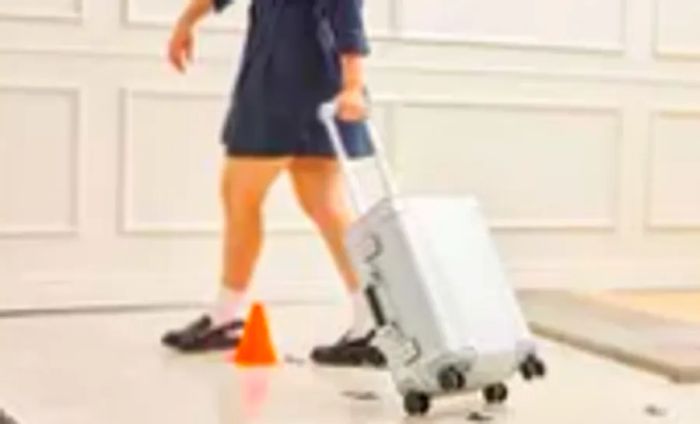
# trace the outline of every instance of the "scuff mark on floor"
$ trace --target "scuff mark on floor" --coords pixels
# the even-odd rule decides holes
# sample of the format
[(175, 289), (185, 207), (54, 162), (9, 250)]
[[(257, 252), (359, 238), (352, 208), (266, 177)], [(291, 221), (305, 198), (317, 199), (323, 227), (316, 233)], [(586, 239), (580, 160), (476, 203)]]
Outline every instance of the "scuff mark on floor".
[(477, 411), (473, 411), (467, 416), (467, 420), (475, 422), (488, 422), (492, 421), (494, 417), (490, 415)]
[(645, 413), (650, 416), (655, 417), (666, 417), (668, 414), (668, 410), (665, 408), (661, 406), (653, 404), (650, 404), (645, 407)]
[(307, 363), (306, 359), (290, 354), (288, 354), (284, 356), (284, 363), (291, 365), (298, 366), (303, 366)]
[(380, 399), (379, 395), (374, 392), (370, 391), (344, 391), (342, 394), (343, 396), (354, 400), (363, 401), (376, 401)]

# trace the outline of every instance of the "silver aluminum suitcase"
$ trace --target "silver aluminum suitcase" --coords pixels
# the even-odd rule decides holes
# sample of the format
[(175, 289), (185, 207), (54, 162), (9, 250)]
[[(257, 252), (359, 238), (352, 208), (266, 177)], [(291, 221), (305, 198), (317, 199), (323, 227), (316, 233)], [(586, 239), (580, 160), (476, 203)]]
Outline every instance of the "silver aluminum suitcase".
[(432, 397), (480, 390), (488, 403), (502, 403), (509, 393), (504, 382), (519, 371), (526, 380), (545, 376), (545, 366), (536, 353), (536, 347), (513, 291), (506, 279), (494, 245), (476, 200), (470, 197), (422, 196), (398, 196), (381, 143), (371, 125), (371, 137), (374, 142), (377, 162), (386, 196), (366, 210), (361, 190), (344, 150), (334, 118), (335, 106), (330, 103), (322, 106), (319, 115), (330, 136), (345, 175), (353, 205), (361, 215), (349, 230), (346, 243), (351, 258), (364, 286), (368, 302), (378, 326), (375, 343), (385, 356), (398, 391), (403, 395), (406, 412), (412, 416), (428, 413)]

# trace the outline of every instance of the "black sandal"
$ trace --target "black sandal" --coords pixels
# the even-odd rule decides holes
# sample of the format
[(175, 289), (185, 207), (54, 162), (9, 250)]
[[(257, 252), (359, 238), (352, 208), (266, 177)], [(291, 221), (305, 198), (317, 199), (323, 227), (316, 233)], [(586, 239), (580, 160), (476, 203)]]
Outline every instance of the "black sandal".
[(4, 411), (0, 408), (0, 424), (17, 424), (17, 421), (11, 417)]
[(205, 315), (180, 330), (174, 330), (167, 333), (162, 337), (162, 344), (170, 348), (187, 353), (193, 353), (220, 350), (228, 350), (237, 347), (240, 341), (240, 331), (244, 326), (243, 320), (235, 320), (223, 325), (214, 326), (212, 319), (209, 316)]
[(373, 330), (364, 337), (352, 339), (347, 335), (343, 336), (339, 341), (332, 345), (328, 346), (320, 346), (313, 349), (311, 353), (311, 358), (316, 364), (334, 366), (351, 366), (355, 367), (368, 365), (377, 368), (384, 368), (387, 362), (385, 356), (377, 347), (372, 345), (371, 342), (375, 335)]

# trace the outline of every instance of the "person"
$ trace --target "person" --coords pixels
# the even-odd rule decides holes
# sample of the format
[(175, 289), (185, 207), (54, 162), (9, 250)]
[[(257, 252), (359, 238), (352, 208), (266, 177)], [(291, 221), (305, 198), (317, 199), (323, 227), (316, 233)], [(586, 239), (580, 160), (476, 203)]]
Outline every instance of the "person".
[[(315, 363), (327, 365), (350, 365), (375, 364), (378, 351), (371, 343), (374, 336), (372, 319), (344, 246), (345, 232), (353, 217), (345, 200), (340, 169), (327, 134), (317, 117), (317, 108), (325, 101), (334, 98), (338, 106), (338, 125), (350, 158), (369, 157), (373, 152), (364, 120), (367, 108), (363, 61), (369, 50), (362, 17), (362, 0), (251, 0), (247, 37), (230, 109), (225, 120), (222, 137), (226, 155), (222, 173), (221, 194), (225, 217), (222, 284), (215, 304), (208, 313), (180, 329), (167, 332), (162, 340), (165, 345), (184, 353), (236, 348), (241, 335), (249, 285), (263, 242), (261, 206), (271, 184), (284, 171), (289, 171), (300, 206), (315, 223), (326, 243), (349, 292), (353, 307), (353, 319), (348, 331), (334, 344), (312, 348), (311, 357)], [(232, 0), (191, 0), (175, 26), (169, 45), (169, 60), (182, 73), (193, 58), (195, 26), (209, 11), (221, 12)]]

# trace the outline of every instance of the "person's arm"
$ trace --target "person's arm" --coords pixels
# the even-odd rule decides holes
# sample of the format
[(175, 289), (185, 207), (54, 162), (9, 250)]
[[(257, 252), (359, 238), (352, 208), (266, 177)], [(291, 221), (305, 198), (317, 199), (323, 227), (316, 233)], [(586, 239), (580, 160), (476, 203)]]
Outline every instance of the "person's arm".
[(199, 22), (205, 16), (212, 10), (219, 12), (225, 8), (233, 0), (189, 0), (189, 2), (180, 16), (173, 30), (168, 49), (170, 62), (179, 72), (185, 72), (187, 63), (193, 60), (194, 41), (193, 30)]
[(366, 36), (362, 14), (363, 0), (332, 0), (334, 4), (331, 19), (337, 47), (341, 57), (342, 79), (342, 87), (338, 99), (340, 119), (354, 121), (363, 119), (366, 114), (366, 108), (364, 90), (365, 86), (364, 57), (369, 54), (369, 44)]
[(345, 89), (358, 90), (363, 91), (365, 85), (364, 62), (364, 58), (362, 55), (354, 53), (341, 53), (342, 81), (342, 87)]

